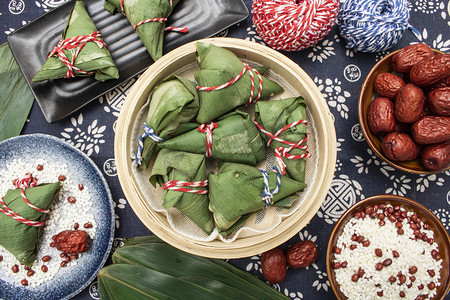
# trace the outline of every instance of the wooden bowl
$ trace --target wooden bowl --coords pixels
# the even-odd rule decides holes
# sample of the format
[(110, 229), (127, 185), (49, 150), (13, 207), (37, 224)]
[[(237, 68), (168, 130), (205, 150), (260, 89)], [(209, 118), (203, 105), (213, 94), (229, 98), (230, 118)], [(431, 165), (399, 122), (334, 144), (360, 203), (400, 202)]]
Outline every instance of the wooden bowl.
[(236, 258), (247, 257), (264, 252), (281, 244), (293, 236), (307, 224), (317, 212), (326, 196), (333, 178), (337, 151), (336, 135), (331, 113), (320, 91), (311, 79), (297, 64), (278, 52), (265, 46), (245, 40), (229, 38), (211, 38), (202, 41), (226, 48), (235, 53), (239, 58), (270, 67), (271, 72), (282, 77), (282, 81), (288, 85), (296, 94), (304, 97), (315, 129), (316, 137), (315, 150), (318, 156), (317, 167), (313, 170), (314, 180), (300, 206), (295, 212), (283, 219), (279, 225), (269, 232), (240, 238), (228, 243), (217, 239), (206, 241), (202, 241), (191, 238), (174, 230), (163, 213), (155, 211), (144, 197), (144, 187), (140, 185), (133, 174), (132, 165), (131, 138), (138, 113), (140, 109), (147, 101), (148, 97), (155, 86), (166, 77), (187, 67), (194, 66), (198, 69), (196, 62), (196, 42), (189, 43), (176, 49), (162, 57), (147, 69), (131, 89), (118, 118), (115, 139), (115, 157), (119, 180), (126, 197), (132, 208), (141, 221), (155, 234), (168, 243), (184, 251), (201, 256), (220, 258)]
[[(367, 116), (368, 108), (371, 102), (376, 96), (373, 86), (375, 80), (378, 75), (385, 72), (393, 73), (394, 71), (392, 65), (392, 58), (400, 49), (382, 58), (370, 71), (363, 83), (360, 91), (358, 103), (358, 115), (362, 133), (370, 147), (381, 159), (393, 167), (399, 170), (411, 173), (420, 174), (428, 174), (439, 173), (450, 169), (450, 167), (444, 170), (434, 171), (430, 171), (424, 167), (419, 158), (409, 161), (392, 161), (384, 154), (381, 148), (382, 138), (379, 136), (371, 132), (368, 126)], [(433, 50), (437, 54), (443, 54), (441, 51)]]
[(339, 300), (346, 300), (347, 298), (341, 291), (335, 277), (335, 272), (332, 267), (332, 263), (334, 259), (334, 255), (333, 250), (336, 246), (337, 241), (348, 221), (353, 217), (356, 212), (364, 211), (364, 207), (383, 204), (398, 205), (408, 211), (414, 211), (417, 215), (425, 224), (429, 224), (430, 228), (434, 233), (434, 240), (438, 245), (439, 253), (443, 261), (440, 273), (441, 279), (440, 281), (441, 285), (437, 287), (437, 295), (432, 299), (444, 299), (450, 290), (450, 271), (449, 267), (450, 261), (450, 239), (448, 233), (445, 228), (436, 216), (427, 208), (421, 204), (413, 200), (401, 196), (391, 195), (377, 195), (365, 199), (352, 206), (343, 214), (335, 225), (330, 236), (328, 243), (326, 257), (326, 263), (327, 271), (331, 286), (335, 294)]

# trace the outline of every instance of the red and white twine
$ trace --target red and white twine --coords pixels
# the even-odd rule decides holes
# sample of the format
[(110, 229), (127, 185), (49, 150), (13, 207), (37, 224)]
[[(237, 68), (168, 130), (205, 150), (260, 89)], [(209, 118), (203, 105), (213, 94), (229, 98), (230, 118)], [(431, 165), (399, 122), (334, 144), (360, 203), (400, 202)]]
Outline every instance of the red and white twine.
[(294, 51), (302, 50), (315, 44), (327, 34), (335, 23), (338, 12), (339, 4), (339, 0), (254, 0), (252, 6), (253, 22), (259, 35), (268, 45), (277, 50)]
[[(307, 133), (306, 137), (295, 143), (283, 140), (278, 136), (285, 131), (295, 126), (302, 124), (308, 125), (308, 122), (305, 120), (299, 120), (287, 125), (279, 130), (274, 134), (267, 131), (256, 121), (253, 122), (258, 128), (262, 132), (271, 138), (267, 143), (268, 148), (274, 140), (289, 146), (290, 147), (283, 147), (279, 146), (274, 149), (276, 160), (283, 174), (287, 171), (285, 170), (286, 166), (283, 161), (283, 157), (289, 159), (299, 159), (311, 157), (311, 154), (307, 150), (308, 146), (302, 144), (306, 143), (309, 135)], [(302, 154), (295, 155), (288, 153), (294, 149), (299, 149), (307, 151)]]
[(193, 188), (203, 187), (208, 186), (208, 180), (191, 182), (186, 181), (170, 180), (172, 181), (165, 182), (163, 185), (163, 189), (167, 191), (167, 189), (176, 191), (192, 193), (201, 194), (206, 194), (209, 192), (208, 190), (192, 189)]
[[(224, 84), (216, 86), (210, 87), (201, 86), (197, 86), (197, 90), (202, 91), (215, 91), (223, 89), (229, 87), (243, 77), (244, 74), (248, 71), (251, 78), (251, 90), (250, 97), (246, 105), (249, 105), (259, 100), (261, 96), (263, 87), (263, 83), (261, 74), (255, 69), (250, 67), (247, 63), (243, 63), (244, 67), (242, 71), (234, 78), (230, 81)], [(255, 99), (253, 99), (254, 95), (255, 87), (255, 80), (253, 72), (257, 74), (259, 82), (259, 86), (258, 93)]]
[[(103, 40), (97, 39), (102, 37), (99, 31), (94, 31), (92, 34), (73, 37), (65, 40), (61, 39), (58, 43), (48, 55), (47, 59), (54, 55), (58, 55), (59, 59), (66, 65), (68, 69), (65, 78), (71, 78), (76, 76), (74, 70), (82, 74), (91, 74), (95, 71), (86, 71), (82, 70), (74, 65), (77, 57), (87, 42), (95, 42), (100, 48), (107, 47)], [(72, 60), (69, 60), (65, 54), (63, 50), (73, 51), (77, 48), (76, 52), (72, 53)]]
[(202, 124), (198, 127), (198, 131), (206, 134), (206, 157), (211, 157), (212, 155), (212, 132), (216, 127), (217, 129), (218, 125), (217, 123), (211, 122), (212, 123)]
[[(152, 19), (147, 19), (139, 22), (134, 25), (133, 28), (136, 32), (137, 27), (144, 24), (154, 22), (165, 23), (168, 19), (166, 18), (150, 18)], [(172, 27), (165, 27), (165, 31), (169, 31), (183, 33), (188, 33), (188, 28)], [(126, 16), (124, 5), (124, 0), (120, 0), (121, 10), (122, 14)], [(172, 0), (169, 0), (169, 1), (170, 6), (174, 6)]]
[[(21, 194), (22, 198), (27, 205), (33, 209), (40, 212), (48, 214), (50, 210), (41, 209), (32, 204), (27, 198), (25, 194), (26, 188), (33, 187), (37, 185), (36, 179), (31, 174), (27, 174), (26, 178), (20, 179), (15, 179), (13, 183), (17, 188), (21, 189)], [(3, 196), (0, 201), (1, 206), (0, 211), (6, 215), (20, 222), (29, 226), (36, 227), (41, 227), (45, 224), (43, 221), (41, 222), (29, 220), (21, 216), (10, 209), (3, 200), (4, 200)]]

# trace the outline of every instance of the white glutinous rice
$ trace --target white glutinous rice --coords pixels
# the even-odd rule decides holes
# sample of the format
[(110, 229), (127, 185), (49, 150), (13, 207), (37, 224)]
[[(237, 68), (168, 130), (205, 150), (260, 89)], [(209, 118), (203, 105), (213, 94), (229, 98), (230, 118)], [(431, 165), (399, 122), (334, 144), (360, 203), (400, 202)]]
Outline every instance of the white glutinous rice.
[(426, 299), (432, 299), (439, 284), (442, 260), (439, 255), (438, 246), (434, 239), (434, 233), (412, 211), (408, 211), (398, 206), (385, 205), (373, 212), (372, 217), (356, 215), (347, 222), (333, 250), (334, 259), (332, 263), (335, 273), (336, 280), (342, 293), (350, 299)]
[[(38, 158), (32, 162), (19, 159), (13, 160), (8, 166), (0, 175), (0, 195), (4, 196), (9, 189), (14, 189), (13, 180), (17, 178), (23, 179), (27, 173), (31, 173), (37, 180), (37, 184), (57, 182), (61, 175), (65, 176), (65, 180), (61, 180), (62, 187), (59, 193), (58, 199), (55, 200), (50, 208), (50, 212), (47, 217), (39, 240), (36, 259), (31, 268), (35, 273), (31, 276), (27, 276), (28, 271), (17, 261), (15, 257), (0, 245), (0, 272), (2, 279), (11, 284), (18, 286), (22, 285), (21, 281), (26, 279), (29, 286), (38, 286), (47, 281), (55, 277), (64, 259), (60, 256), (62, 252), (51, 246), (53, 236), (65, 230), (74, 230), (77, 222), (79, 226), (79, 230), (83, 230), (87, 232), (92, 239), (94, 239), (96, 226), (94, 217), (92, 211), (92, 199), (88, 188), (81, 182), (75, 182), (71, 177), (71, 173), (67, 165)], [(76, 259), (68, 262), (65, 268), (69, 268), (78, 264)], [(15, 273), (11, 270), (15, 264), (19, 267), (19, 271)], [(44, 256), (51, 256), (50, 260), (46, 262), (41, 261)], [(70, 203), (67, 199), (69, 196), (75, 199), (75, 203)], [(83, 226), (88, 223), (92, 225), (89, 229)], [(38, 171), (38, 165), (43, 166), (42, 170)], [(45, 265), (48, 271), (44, 272), (42, 268)], [(79, 256), (84, 255), (81, 252)]]

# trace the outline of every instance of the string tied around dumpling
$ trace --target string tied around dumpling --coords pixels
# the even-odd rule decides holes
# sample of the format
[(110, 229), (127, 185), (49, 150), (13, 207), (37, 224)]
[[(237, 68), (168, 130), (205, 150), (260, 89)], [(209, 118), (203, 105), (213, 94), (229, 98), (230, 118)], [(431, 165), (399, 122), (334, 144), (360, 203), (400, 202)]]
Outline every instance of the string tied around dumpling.
[[(260, 72), (255, 69), (250, 67), (247, 63), (243, 63), (244, 67), (242, 71), (234, 78), (228, 82), (221, 85), (209, 87), (203, 86), (197, 86), (197, 90), (202, 91), (215, 91), (223, 89), (229, 87), (243, 77), (248, 70), (251, 80), (251, 85), (250, 96), (248, 101), (246, 105), (250, 105), (254, 103), (260, 99), (262, 93), (263, 85), (263, 81)], [(253, 73), (257, 74), (259, 85), (258, 93), (254, 100), (255, 86), (255, 77)]]
[[(75, 61), (77, 57), (85, 45), (89, 42), (95, 42), (99, 48), (107, 47), (104, 41), (100, 39), (103, 38), (102, 37), (99, 31), (95, 31), (89, 35), (83, 35), (70, 38), (65, 40), (61, 39), (58, 43), (48, 55), (47, 58), (48, 59), (56, 54), (62, 62), (66, 65), (68, 69), (65, 78), (70, 78), (75, 77), (75, 71), (86, 75), (95, 73), (95, 71), (85, 71), (75, 66)], [(70, 61), (67, 57), (64, 50), (72, 52), (72, 58)]]
[[(282, 174), (286, 174), (286, 166), (284, 162), (283, 163), (283, 158), (292, 159), (299, 159), (308, 158), (312, 155), (307, 151), (308, 147), (306, 144), (309, 134), (306, 134), (305, 138), (302, 139), (297, 142), (291, 142), (284, 140), (279, 137), (283, 132), (289, 129), (301, 124), (308, 125), (308, 122), (305, 120), (299, 120), (291, 123), (287, 125), (279, 130), (274, 134), (266, 130), (254, 119), (254, 123), (261, 132), (265, 134), (271, 138), (267, 143), (268, 148), (273, 141), (277, 141), (281, 143), (290, 146), (288, 147), (284, 147), (280, 146), (276, 147), (274, 151), (276, 160), (278, 165), (281, 169)], [(288, 153), (294, 149), (298, 149), (305, 150), (305, 153), (295, 155)]]
[(263, 200), (266, 204), (266, 208), (267, 207), (271, 205), (271, 200), (273, 199), (274, 195), (278, 193), (280, 191), (281, 185), (281, 173), (278, 167), (273, 165), (273, 169), (276, 171), (277, 175), (276, 187), (272, 191), (270, 190), (269, 179), (267, 171), (260, 169), (261, 173), (262, 173), (264, 185), (264, 189), (262, 193), (262, 202)]
[(164, 139), (159, 137), (155, 132), (155, 130), (151, 127), (144, 123), (143, 126), (144, 132), (139, 136), (138, 141), (138, 149), (136, 153), (135, 154), (135, 162), (139, 167), (142, 163), (142, 155), (144, 147), (144, 139), (146, 138), (150, 138), (157, 143), (165, 141), (164, 140)]
[[(133, 26), (134, 31), (136, 31), (137, 27), (144, 24), (154, 22), (165, 23), (168, 19), (166, 18), (149, 18), (151, 19), (146, 19), (137, 23)], [(165, 31), (169, 31), (183, 33), (187, 33), (189, 32), (188, 28), (182, 27), (184, 28), (178, 27), (165, 27), (164, 29)], [(126, 16), (124, 4), (124, 0), (120, 0), (121, 10), (122, 14)], [(174, 5), (173, 4), (172, 0), (169, 0), (170, 7)]]
[(212, 155), (212, 131), (219, 126), (217, 125), (219, 124), (213, 122), (209, 123), (202, 124), (198, 127), (198, 131), (206, 134), (206, 157), (211, 157)]
[(208, 190), (196, 189), (195, 188), (205, 187), (208, 186), (208, 180), (202, 181), (192, 181), (194, 182), (175, 180), (171, 180), (166, 182), (163, 184), (163, 189), (167, 191), (167, 189), (176, 191), (192, 193), (201, 194), (206, 194), (209, 192)]
[(339, 0), (253, 0), (252, 7), (253, 18), (252, 21), (260, 37), (271, 47), (277, 50), (294, 51), (298, 51), (309, 47), (315, 44), (330, 32), (331, 28), (334, 26), (339, 6)]
[[(16, 187), (16, 188), (21, 189), (21, 196), (25, 203), (31, 208), (37, 211), (48, 214), (50, 210), (41, 209), (32, 204), (27, 198), (25, 194), (25, 190), (30, 187), (33, 187), (37, 185), (37, 180), (31, 174), (27, 173), (25, 178), (21, 179), (15, 179), (13, 183)], [(29, 226), (36, 227), (40, 227), (44, 226), (45, 222), (43, 221), (40, 222), (27, 219), (21, 216), (13, 211), (8, 207), (4, 201), (4, 197), (2, 197), (0, 201), (1, 206), (0, 211), (6, 215), (20, 222)]]
[(347, 0), (341, 4), (337, 18), (340, 34), (346, 41), (348, 47), (363, 52), (378, 52), (383, 51), (392, 47), (399, 41), (406, 29), (411, 30), (416, 37), (420, 37), (420, 33), (408, 23), (410, 17), (407, 0), (367, 0), (363, 1)]

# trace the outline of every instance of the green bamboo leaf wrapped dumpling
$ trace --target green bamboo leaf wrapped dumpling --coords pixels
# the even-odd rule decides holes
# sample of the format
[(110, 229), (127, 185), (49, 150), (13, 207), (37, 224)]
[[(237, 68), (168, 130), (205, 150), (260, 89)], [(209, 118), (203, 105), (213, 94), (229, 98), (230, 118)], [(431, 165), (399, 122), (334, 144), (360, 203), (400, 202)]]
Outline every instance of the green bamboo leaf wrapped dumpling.
[[(29, 206), (24, 200), (21, 195), (22, 189), (10, 189), (6, 194), (3, 200), (4, 204), (0, 202), (0, 244), (8, 251), (15, 256), (18, 261), (28, 266), (32, 265), (35, 259), (38, 240), (41, 234), (42, 225), (33, 226), (20, 221), (6, 214), (5, 211), (10, 210), (21, 217), (33, 223), (40, 223), (44, 221), (46, 217), (46, 213), (37, 210)], [(61, 186), (59, 182), (43, 184), (33, 187), (25, 188), (25, 195), (29, 202), (40, 210), (47, 210), (56, 198)]]
[[(166, 19), (171, 15), (173, 8), (180, 0), (122, 0), (105, 0), (104, 4), (104, 8), (112, 14), (116, 12), (123, 12), (131, 24), (132, 25), (154, 61), (155, 61), (161, 57), (163, 52), (163, 45), (165, 26), (165, 21), (160, 20), (143, 23), (140, 23), (146, 20), (158, 19), (162, 18)], [(122, 1), (123, 7), (121, 4)]]
[[(150, 97), (150, 102), (147, 116), (145, 126), (152, 129), (157, 137), (161, 139), (167, 139), (173, 137), (197, 127), (197, 123), (189, 123), (197, 115), (199, 104), (198, 95), (195, 87), (195, 83), (180, 76), (171, 75), (160, 83), (153, 91)], [(160, 149), (156, 146), (159, 142), (149, 136), (143, 139), (143, 145), (136, 158), (136, 163), (143, 169), (147, 168), (153, 155)]]
[[(278, 138), (291, 144), (286, 144), (273, 139), (268, 135), (263, 133), (263, 137), (266, 141), (270, 141), (270, 148), (281, 153), (285, 148), (289, 149), (292, 145), (300, 142), (299, 147), (295, 147), (288, 151), (286, 155), (281, 155), (282, 161), (285, 166), (287, 174), (293, 179), (303, 183), (305, 182), (305, 178), (306, 158), (310, 156), (306, 149), (300, 149), (308, 144), (304, 139), (307, 137), (306, 110), (306, 104), (303, 97), (296, 97), (279, 100), (259, 102), (255, 104), (255, 119), (260, 126), (266, 131), (273, 135), (287, 126), (298, 123), (298, 125), (291, 126), (279, 134)], [(289, 160), (286, 156), (293, 157)]]
[[(276, 172), (267, 172), (268, 187), (266, 191), (266, 184), (262, 170), (247, 165), (234, 163), (223, 163), (220, 167), (217, 173), (212, 173), (208, 174), (209, 189), (210, 209), (213, 214), (214, 220), (220, 232), (225, 232), (243, 217), (250, 213), (259, 211), (265, 208), (268, 200), (271, 206), (277, 203), (304, 189), (307, 186), (298, 182)], [(277, 178), (279, 178), (279, 186), (277, 183)]]
[[(164, 186), (170, 183), (174, 183), (173, 187), (176, 189), (175, 182), (188, 182), (193, 183), (186, 186), (178, 186), (182, 189), (185, 188), (192, 191), (196, 191), (200, 193), (175, 190), (165, 189), (162, 199), (164, 208), (167, 209), (174, 207), (178, 209), (195, 223), (208, 235), (213, 231), (214, 225), (212, 214), (209, 210), (209, 202), (207, 192), (207, 179), (205, 163), (205, 156), (202, 154), (196, 154), (178, 151), (174, 151), (166, 149), (162, 149), (158, 154), (152, 169), (150, 181), (155, 187), (157, 182), (160, 186)], [(198, 185), (198, 187), (193, 187), (193, 185)]]
[(240, 79), (226, 87), (218, 90), (207, 91), (200, 89), (200, 87), (214, 87), (226, 84), (231, 81), (243, 71), (246, 66), (243, 63), (234, 53), (224, 48), (219, 47), (212, 44), (197, 42), (196, 48), (197, 61), (200, 68), (194, 75), (196, 81), (199, 87), (200, 107), (197, 118), (197, 123), (205, 123), (215, 119), (220, 116), (225, 114), (237, 107), (248, 103), (251, 97), (252, 91), (252, 81), (250, 73), (254, 74), (254, 87), (252, 100), (256, 100), (259, 92), (261, 92), (260, 98), (263, 99), (283, 92), (283, 88), (275, 82), (262, 76), (261, 77), (263, 85), (260, 91), (259, 77), (254, 70), (247, 70)]
[[(69, 67), (63, 62), (58, 53), (51, 52), (51, 56), (47, 60), (39, 71), (31, 81), (36, 82), (52, 79), (65, 78), (77, 76), (89, 76), (94, 72), (96, 80), (103, 81), (119, 78), (119, 72), (103, 40), (94, 23), (87, 12), (83, 1), (76, 1), (62, 35), (61, 42), (65, 48), (60, 50), (71, 64), (75, 67)], [(78, 38), (84, 36), (83, 42), (73, 44), (69, 41), (73, 38)], [(61, 45), (57, 45), (54, 50)], [(75, 54), (75, 62), (73, 60)], [(80, 48), (81, 50), (77, 53)]]
[[(248, 114), (240, 111), (235, 111), (224, 116), (217, 121), (216, 125), (212, 132), (212, 138), (210, 152), (211, 157), (218, 160), (244, 163), (255, 166), (259, 162), (266, 158), (266, 150), (261, 135)], [(197, 128), (158, 144), (162, 148), (193, 153), (203, 154), (207, 153), (208, 147), (208, 132), (203, 133)]]

